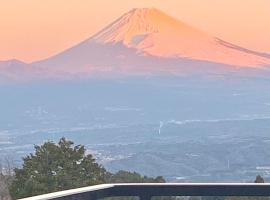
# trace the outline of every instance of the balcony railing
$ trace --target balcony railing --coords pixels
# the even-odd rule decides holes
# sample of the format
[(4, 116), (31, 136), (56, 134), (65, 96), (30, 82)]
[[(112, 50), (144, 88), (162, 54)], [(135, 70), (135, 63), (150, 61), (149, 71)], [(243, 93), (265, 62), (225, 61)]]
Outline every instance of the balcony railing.
[(82, 200), (91, 200), (100, 199), (108, 197), (122, 197), (135, 196), (140, 198), (140, 200), (149, 200), (153, 197), (163, 196), (250, 196), (255, 197), (270, 196), (270, 184), (260, 183), (236, 183), (231, 184), (223, 183), (201, 183), (190, 183), (192, 184), (184, 183), (185, 184), (179, 183), (149, 184), (145, 183), (143, 184), (130, 184), (105, 184), (63, 191), (42, 195), (26, 198), (22, 200), (73, 200), (77, 199)]

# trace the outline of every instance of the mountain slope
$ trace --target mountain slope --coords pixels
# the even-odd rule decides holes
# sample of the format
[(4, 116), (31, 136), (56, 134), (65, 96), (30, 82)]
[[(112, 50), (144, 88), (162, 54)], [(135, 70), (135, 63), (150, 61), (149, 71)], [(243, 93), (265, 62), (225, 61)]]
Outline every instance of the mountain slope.
[(151, 55), (170, 58), (177, 57), (181, 57), (199, 60), (203, 60), (221, 63), (230, 65), (247, 66), (260, 66), (269, 64), (269, 59), (259, 56), (240, 48), (235, 48), (236, 46), (231, 46), (221, 40), (194, 28), (178, 20), (173, 18), (158, 10), (153, 8), (154, 9), (135, 9), (126, 14), (114, 23), (106, 28), (91, 39), (103, 44), (122, 42), (126, 46), (135, 48), (142, 52), (147, 53)]
[(9, 80), (14, 81), (22, 80), (26, 80), (36, 78), (38, 78), (40, 70), (42, 69), (37, 68), (33, 68), (30, 64), (25, 63), (15, 59), (11, 60), (3, 61), (0, 61), (0, 82), (5, 82)]
[(107, 72), (123, 72), (129, 74), (158, 72), (178, 73), (182, 73), (184, 68), (192, 71), (200, 70), (199, 66), (210, 66), (214, 71), (219, 69), (212, 68), (228, 66), (229, 71), (245, 67), (249, 67), (261, 69), (270, 64), (270, 59), (265, 55), (236, 46), (196, 29), (153, 8), (143, 8), (141, 9), (134, 9), (124, 15), (95, 35), (79, 44), (53, 57), (34, 63), (34, 65), (71, 72), (84, 72), (93, 73), (98, 72), (102, 73)]
[(40, 67), (37, 67), (31, 64), (25, 63), (21, 61), (15, 59), (11, 59), (13, 60), (0, 61), (0, 83), (17, 82), (36, 80), (55, 79), (59, 78), (63, 79), (68, 77), (68, 74), (59, 73), (59, 72), (55, 70), (51, 70)]

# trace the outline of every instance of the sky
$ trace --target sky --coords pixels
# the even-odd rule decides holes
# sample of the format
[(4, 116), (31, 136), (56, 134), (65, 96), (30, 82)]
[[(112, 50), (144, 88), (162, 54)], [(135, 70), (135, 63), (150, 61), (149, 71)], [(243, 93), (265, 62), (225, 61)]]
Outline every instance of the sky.
[(163, 11), (170, 15), (195, 27), (203, 30), (215, 36), (232, 43), (257, 51), (270, 53), (270, 0), (0, 0), (0, 60), (17, 59), (27, 62), (31, 62), (49, 57), (66, 49), (90, 37), (120, 16), (133, 8), (146, 7), (154, 7)]

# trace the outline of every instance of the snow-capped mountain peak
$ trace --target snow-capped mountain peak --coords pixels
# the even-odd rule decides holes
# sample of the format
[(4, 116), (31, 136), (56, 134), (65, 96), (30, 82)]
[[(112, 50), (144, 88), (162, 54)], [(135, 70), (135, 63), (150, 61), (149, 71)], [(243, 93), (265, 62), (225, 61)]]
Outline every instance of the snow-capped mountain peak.
[(168, 34), (176, 31), (181, 34), (192, 35), (190, 34), (195, 34), (200, 31), (198, 31), (184, 23), (178, 20), (171, 17), (159, 10), (154, 8), (136, 8), (138, 9), (133, 9), (129, 12), (125, 14), (114, 22), (98, 33), (92, 38), (96, 41), (102, 43), (114, 43), (121, 42), (126, 45), (131, 46), (135, 46), (139, 44), (142, 40), (148, 36), (155, 34)]
[(236, 70), (240, 68), (252, 67), (260, 69), (270, 65), (270, 57), (260, 53), (245, 49), (215, 37), (210, 34), (193, 27), (175, 18), (170, 16), (159, 10), (154, 8), (137, 8), (126, 13), (99, 32), (78, 44), (50, 58), (33, 63), (36, 66), (40, 66), (47, 69), (56, 70), (66, 73), (85, 75), (93, 75), (98, 74), (102, 76), (110, 76), (113, 74), (136, 75), (140, 75), (198, 73), (221, 73), (221, 69), (224, 71)]
[(254, 67), (264, 66), (270, 63), (270, 59), (258, 55), (247, 51), (235, 45), (232, 45), (222, 40), (212, 36), (168, 15), (157, 9), (153, 8), (138, 8), (128, 12), (88, 40), (103, 44), (110, 44), (121, 43), (130, 48), (134, 48), (146, 54), (168, 58), (184, 58), (208, 61), (213, 62), (237, 66)]

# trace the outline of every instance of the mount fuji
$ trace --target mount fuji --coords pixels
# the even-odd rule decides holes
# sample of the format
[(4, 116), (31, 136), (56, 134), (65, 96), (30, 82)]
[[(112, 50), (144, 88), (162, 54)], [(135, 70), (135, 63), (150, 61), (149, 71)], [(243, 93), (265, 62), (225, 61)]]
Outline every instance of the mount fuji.
[(257, 73), (267, 75), (270, 64), (270, 55), (261, 53), (246, 49), (230, 43), (197, 29), (154, 8), (140, 8), (129, 11), (99, 32), (77, 45), (49, 58), (29, 64), (29, 72), (37, 70), (48, 70), (52, 77), (70, 76), (75, 77), (110, 77), (116, 75), (179, 75), (208, 73), (221, 75), (242, 72), (252, 75)]

